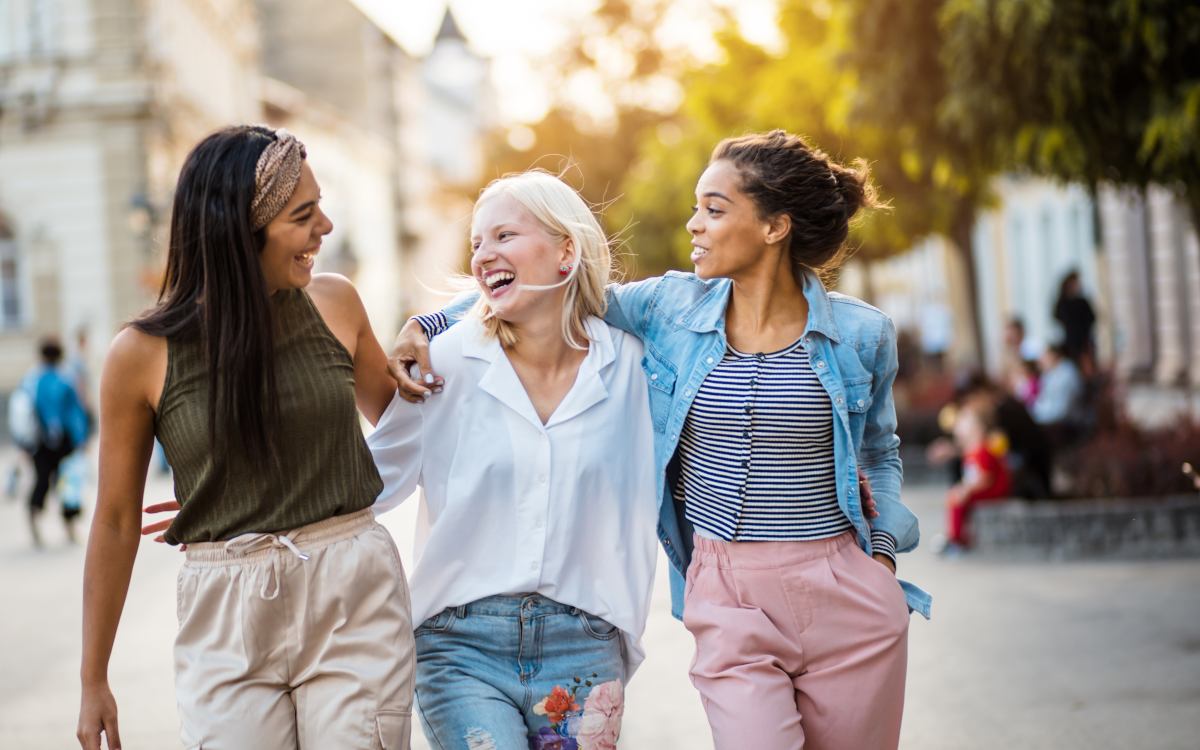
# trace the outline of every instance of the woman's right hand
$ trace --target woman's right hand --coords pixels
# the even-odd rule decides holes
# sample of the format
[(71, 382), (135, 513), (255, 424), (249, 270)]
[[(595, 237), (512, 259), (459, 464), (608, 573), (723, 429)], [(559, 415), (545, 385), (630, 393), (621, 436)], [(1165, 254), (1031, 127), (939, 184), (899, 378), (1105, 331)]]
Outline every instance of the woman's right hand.
[(83, 750), (101, 750), (100, 734), (104, 732), (109, 750), (119, 750), (121, 746), (118, 727), (116, 702), (107, 682), (106, 681), (85, 686), (83, 690), (77, 736)]
[[(426, 398), (436, 393), (440, 393), (445, 381), (433, 373), (429, 356), (429, 342), (419, 323), (411, 318), (404, 326), (397, 338), (388, 362), (388, 372), (396, 382), (400, 396), (411, 403), (423, 403)], [(409, 367), (414, 363), (420, 368), (420, 381), (411, 376)]]

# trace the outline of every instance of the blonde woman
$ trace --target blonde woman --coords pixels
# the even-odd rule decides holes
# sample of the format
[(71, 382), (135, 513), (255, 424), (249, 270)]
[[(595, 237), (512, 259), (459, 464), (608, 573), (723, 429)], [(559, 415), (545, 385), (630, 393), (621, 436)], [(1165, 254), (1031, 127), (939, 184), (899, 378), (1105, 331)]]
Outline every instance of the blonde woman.
[(466, 320), (432, 342), (430, 355), (448, 386), (444, 395), (420, 405), (395, 398), (368, 441), (385, 485), (374, 509), (384, 513), (420, 487), (424, 524), (418, 533), (418, 557), (410, 580), (417, 651), (417, 695), (424, 730), (433, 748), (491, 748), (495, 750), (615, 747), (623, 711), (623, 686), (643, 658), (640, 640), (647, 616), (655, 563), (657, 509), (653, 434), (641, 342), (603, 323), (605, 286), (611, 278), (610, 247), (595, 217), (575, 191), (549, 173), (533, 172), (495, 181), (480, 196), (473, 213), (471, 269), (482, 295)]

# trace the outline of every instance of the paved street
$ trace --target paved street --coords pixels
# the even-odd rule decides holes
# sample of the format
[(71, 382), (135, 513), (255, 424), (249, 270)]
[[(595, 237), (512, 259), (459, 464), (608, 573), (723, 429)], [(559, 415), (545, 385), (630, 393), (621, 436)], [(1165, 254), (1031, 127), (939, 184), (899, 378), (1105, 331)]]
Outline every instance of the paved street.
[[(1127, 748), (1192, 750), (1200, 733), (1200, 561), (1190, 560), (1144, 562), (1024, 563), (970, 559), (943, 561), (922, 550), (902, 558), (902, 575), (927, 588), (935, 595), (934, 620), (913, 619), (907, 705), (902, 747), (915, 750)], [(22, 503), (0, 500), (0, 707), (0, 748), (47, 750), (72, 747), (77, 708), (82, 548), (67, 545), (53, 513), (42, 519), (47, 548), (37, 552), (30, 547)], [(180, 553), (160, 545), (143, 543), (112, 660), (110, 678), (121, 707), (123, 743), (129, 749), (179, 747), (171, 671), (175, 584)], [(691, 638), (670, 616), (665, 573), (657, 581), (654, 610), (645, 641), (650, 657), (629, 688), (622, 747), (692, 750), (712, 747), (698, 697), (686, 677)], [(940, 528), (938, 488), (911, 488), (905, 499), (921, 516), (927, 537)], [(385, 519), (410, 563), (415, 506), (401, 508)], [(151, 479), (146, 503), (170, 499), (170, 479), (156, 475)], [(0, 456), (5, 475), (15, 456), (7, 451)], [(417, 731), (413, 747), (427, 748)]]

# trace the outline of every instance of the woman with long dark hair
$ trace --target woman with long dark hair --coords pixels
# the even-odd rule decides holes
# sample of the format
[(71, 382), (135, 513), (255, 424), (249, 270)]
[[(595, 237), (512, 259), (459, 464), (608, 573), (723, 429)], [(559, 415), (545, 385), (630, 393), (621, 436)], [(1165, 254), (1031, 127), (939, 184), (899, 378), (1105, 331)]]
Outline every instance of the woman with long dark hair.
[[(823, 280), (844, 261), (850, 220), (876, 203), (865, 162), (843, 166), (795, 135), (780, 130), (721, 141), (697, 184), (695, 213), (686, 226), (693, 238), (695, 273), (677, 273), (609, 289), (605, 321), (643, 339), (655, 446), (662, 544), (671, 565), (674, 610), (697, 640), (691, 676), (702, 697), (717, 748), (895, 748), (898, 744), (905, 682), (909, 612), (929, 614), (930, 596), (894, 577), (897, 553), (912, 550), (920, 539), (916, 517), (900, 502), (901, 468), (891, 387), (898, 368), (895, 327), (884, 313), (854, 298), (827, 291)], [(415, 360), (430, 375), (424, 336), (445, 326), (462, 305), (406, 325), (392, 355), (395, 371)], [(859, 471), (871, 481), (878, 517), (869, 522)], [(410, 392), (420, 385), (410, 380), (400, 386)]]
[(98, 750), (102, 731), (110, 748), (120, 747), (116, 705), (107, 680), (107, 666), (140, 537), (141, 503), (153, 442), (157, 436), (173, 469), (180, 511), (165, 531), (166, 542), (186, 545), (187, 560), (179, 575), (175, 674), (183, 743), (187, 748), (408, 747), (413, 683), (413, 642), (406, 583), (392, 539), (374, 520), (371, 507), (383, 486), (361, 432), (358, 411), (375, 424), (396, 390), (358, 294), (342, 276), (312, 274), (314, 258), (332, 225), (319, 206), (320, 192), (301, 143), (285, 131), (238, 125), (204, 139), (185, 160), (175, 196), (165, 277), (157, 305), (119, 332), (108, 354), (101, 380), (99, 495), (87, 552), (84, 587), (83, 696), (77, 737), (85, 749)]

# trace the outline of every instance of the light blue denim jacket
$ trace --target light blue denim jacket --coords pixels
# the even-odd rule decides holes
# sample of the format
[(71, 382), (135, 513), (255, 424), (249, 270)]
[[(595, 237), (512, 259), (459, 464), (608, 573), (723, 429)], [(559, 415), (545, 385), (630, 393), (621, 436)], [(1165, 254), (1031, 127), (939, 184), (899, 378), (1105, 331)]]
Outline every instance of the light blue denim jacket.
[[(894, 538), (897, 552), (912, 551), (920, 541), (917, 517), (900, 501), (902, 471), (891, 388), (897, 371), (896, 330), (889, 316), (857, 299), (827, 291), (814, 274), (809, 273), (802, 288), (810, 309), (803, 345), (834, 406), (834, 442), (838, 504), (856, 528), (859, 545), (871, 555), (871, 528), (884, 531)], [(683, 424), (699, 387), (726, 352), (725, 313), (733, 283), (727, 279), (702, 280), (694, 274), (669, 271), (665, 276), (608, 288), (607, 323), (638, 336), (645, 344), (644, 368), (647, 375), (655, 433), (660, 521), (658, 534), (671, 565), (672, 614), (682, 618), (684, 582), (692, 551), (692, 527), (671, 489), (678, 474), (676, 451)], [(868, 523), (862, 514), (856, 474), (860, 466), (870, 481), (879, 517)], [(907, 581), (900, 581), (910, 608), (930, 618), (931, 596)], [(459, 299), (442, 311), (451, 321), (466, 311), (475, 300), (473, 296)]]

